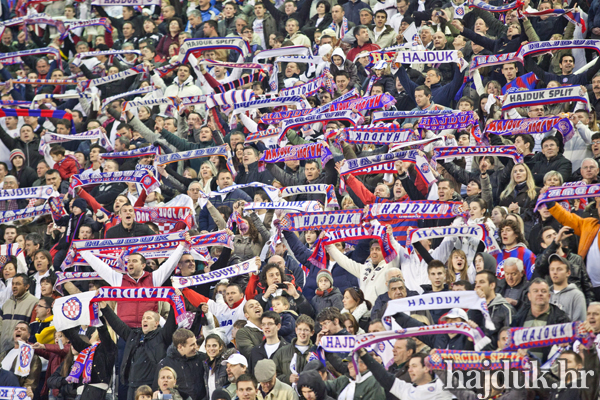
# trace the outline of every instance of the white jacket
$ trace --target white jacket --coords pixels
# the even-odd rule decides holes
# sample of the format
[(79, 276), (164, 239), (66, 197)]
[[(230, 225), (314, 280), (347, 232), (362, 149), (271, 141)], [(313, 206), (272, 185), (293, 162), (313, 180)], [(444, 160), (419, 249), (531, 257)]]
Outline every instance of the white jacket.
[[(158, 88), (162, 89), (165, 97), (180, 97), (199, 96), (203, 94), (202, 90), (194, 84), (194, 78), (190, 75), (186, 81), (182, 84), (179, 84), (178, 79), (179, 78), (175, 78), (172, 85), (167, 87), (162, 78), (158, 74), (154, 73), (151, 76), (153, 82)], [(160, 108), (161, 113), (164, 114), (167, 108), (167, 105), (161, 105)]]

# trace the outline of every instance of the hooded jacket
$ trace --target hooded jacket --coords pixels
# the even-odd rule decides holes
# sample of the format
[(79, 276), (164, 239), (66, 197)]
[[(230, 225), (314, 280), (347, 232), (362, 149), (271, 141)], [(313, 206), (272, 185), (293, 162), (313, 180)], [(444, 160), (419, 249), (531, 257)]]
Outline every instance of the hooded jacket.
[[(167, 356), (161, 360), (158, 366), (158, 371), (164, 367), (170, 367), (174, 369), (177, 374), (177, 386), (179, 391), (183, 398), (191, 397), (194, 400), (198, 400), (203, 399), (206, 395), (205, 385), (203, 385), (204, 373), (204, 366), (202, 358), (200, 354), (190, 357), (182, 356), (177, 349), (172, 343), (167, 350)], [(158, 390), (158, 374), (156, 374), (152, 388)]]
[(512, 320), (516, 313), (514, 307), (499, 294), (495, 293), (495, 297), (488, 305), (488, 310), (493, 323), (494, 323), (495, 329), (491, 330), (485, 328), (485, 324), (481, 312), (477, 310), (469, 310), (468, 314), (469, 318), (478, 324), (483, 329), (485, 334), (492, 340), (492, 343), (496, 343), (498, 333), (503, 327), (511, 325)]
[(557, 306), (567, 314), (571, 321), (586, 321), (586, 301), (583, 294), (574, 283), (569, 283), (567, 287), (558, 292), (559, 293), (554, 292), (554, 284), (550, 288), (551, 295), (550, 302)]
[(347, 88), (351, 88), (360, 85), (358, 78), (357, 67), (352, 61), (348, 60), (342, 49), (338, 47), (333, 51), (332, 56), (340, 56), (343, 60), (342, 65), (338, 67), (333, 61), (330, 64), (330, 71), (335, 81), (335, 77), (344, 71), (348, 73), (350, 77), (350, 82)]
[[(315, 394), (317, 400), (333, 400), (333, 398), (327, 395), (327, 388), (324, 381), (316, 370), (310, 370), (299, 374), (298, 382), (297, 383), (298, 391), (301, 395), (302, 389), (304, 387), (310, 388)], [(303, 396), (300, 397), (305, 400)]]
[(291, 384), (289, 379), (292, 373), (290, 367), (291, 360), (296, 354), (296, 370), (300, 373), (303, 371), (307, 362), (306, 360), (308, 355), (314, 346), (311, 340), (309, 343), (307, 349), (303, 354), (296, 346), (297, 338), (294, 338), (289, 344), (283, 347), (278, 351), (275, 354), (272, 358), (276, 365), (277, 377), (280, 381), (289, 385)]

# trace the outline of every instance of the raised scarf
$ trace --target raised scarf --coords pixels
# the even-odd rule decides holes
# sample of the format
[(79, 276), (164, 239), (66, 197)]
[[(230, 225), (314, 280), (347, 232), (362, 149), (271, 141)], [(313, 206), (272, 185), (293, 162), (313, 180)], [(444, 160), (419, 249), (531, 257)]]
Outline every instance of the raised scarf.
[(600, 190), (600, 184), (593, 184), (589, 185), (581, 185), (575, 186), (569, 185), (565, 185), (558, 187), (549, 188), (545, 193), (539, 195), (534, 211), (536, 211), (542, 204), (550, 202), (560, 202), (573, 199), (585, 199), (589, 197), (597, 197)]
[(582, 91), (580, 85), (575, 86), (564, 86), (559, 88), (541, 89), (522, 92), (515, 92), (507, 94), (504, 99), (502, 106), (502, 111), (506, 111), (518, 107), (526, 107), (538, 105), (544, 105), (571, 102), (583, 102), (589, 110), (589, 101), (586, 94)]
[(515, 351), (519, 349), (524, 349), (544, 347), (549, 347), (566, 343), (571, 344), (578, 340), (585, 346), (589, 346), (593, 345), (593, 333), (583, 330), (582, 322), (577, 321), (561, 324), (549, 325), (526, 328), (510, 328), (508, 331), (508, 339), (502, 351)]
[(258, 163), (258, 171), (265, 171), (265, 163), (276, 163), (297, 160), (305, 160), (314, 159), (320, 157), (322, 166), (325, 166), (326, 163), (333, 158), (332, 154), (329, 147), (325, 141), (319, 141), (321, 142), (298, 145), (287, 146), (274, 149), (266, 149)]
[(314, 109), (304, 109), (300, 110), (292, 110), (276, 112), (271, 113), (262, 115), (259, 122), (266, 124), (277, 124), (282, 121), (288, 119), (292, 118), (301, 117), (313, 113)]
[[(43, 215), (47, 214), (51, 214), (54, 216), (60, 215), (54, 212), (50, 203), (51, 198), (44, 204), (39, 206), (26, 208), (17, 210), (12, 210), (0, 212), (0, 223), (5, 223), (12, 222), (18, 220), (37, 217)], [(63, 208), (64, 215), (67, 215)], [(60, 218), (55, 217), (54, 219), (56, 220)], [(61, 204), (59, 200), (59, 202), (62, 207), (62, 202)]]
[(92, 140), (97, 139), (99, 145), (100, 145), (109, 151), (113, 151), (113, 147), (103, 131), (99, 128), (97, 128), (92, 130), (70, 135), (62, 135), (51, 133), (47, 133), (42, 136), (40, 143), (40, 149), (45, 144), (61, 143), (68, 142), (72, 140), (80, 141), (87, 140)]
[(283, 121), (283, 126), (281, 130), (281, 137), (286, 134), (289, 129), (297, 129), (302, 127), (307, 124), (313, 124), (319, 122), (325, 125), (330, 121), (344, 121), (348, 122), (352, 125), (355, 126), (361, 123), (363, 119), (361, 115), (352, 111), (337, 111), (335, 112), (327, 112), (319, 114), (312, 114)]
[(260, 265), (256, 262), (256, 258), (251, 258), (251, 259), (228, 267), (202, 274), (187, 277), (173, 276), (172, 281), (173, 287), (178, 289), (190, 287), (218, 281), (250, 273), (257, 273), (260, 267)]
[(22, 377), (26, 377), (30, 374), (31, 366), (32, 361), (34, 356), (34, 350), (32, 346), (26, 343), (19, 340), (18, 342), (19, 344), (18, 354), (16, 366), (14, 372), (16, 376)]
[(280, 195), (282, 198), (294, 195), (301, 194), (325, 194), (326, 196), (324, 206), (325, 210), (329, 210), (339, 208), (339, 206), (335, 192), (335, 188), (333, 185), (321, 184), (316, 184), (312, 185), (291, 186), (281, 189)]
[(150, 85), (145, 87), (122, 93), (112, 96), (102, 100), (101, 108), (104, 111), (107, 105), (118, 99), (131, 96), (135, 96), (141, 94), (145, 94), (157, 90), (154, 85)]
[(563, 141), (566, 142), (572, 138), (575, 132), (571, 119), (559, 116), (553, 117), (527, 118), (519, 119), (497, 120), (490, 121), (487, 125), (485, 130), (485, 134), (508, 135), (529, 134), (533, 135), (540, 134), (545, 134), (555, 129), (563, 135)]
[(174, 288), (160, 287), (145, 287), (141, 288), (121, 287), (102, 287), (94, 297), (90, 301), (90, 308), (91, 326), (100, 326), (99, 313), (99, 308), (97, 303), (101, 301), (115, 301), (119, 302), (124, 301), (128, 302), (135, 301), (148, 302), (165, 301), (169, 303), (174, 311), (177, 324), (185, 320), (185, 305), (183, 300), (175, 292)]
[(218, 50), (223, 49), (230, 50), (234, 50), (241, 54), (244, 59), (250, 54), (250, 45), (240, 37), (233, 37), (229, 38), (213, 38), (191, 39), (186, 39), (180, 47), (178, 60), (183, 64), (187, 62), (190, 55), (192, 55), (197, 58), (201, 57), (203, 52), (210, 50)]
[(126, 101), (123, 103), (122, 114), (123, 114), (132, 109), (144, 106), (151, 108), (158, 105), (165, 105), (175, 107), (178, 105), (177, 101), (177, 97), (163, 97), (159, 98), (141, 99), (138, 100)]
[(288, 213), (278, 222), (279, 226), (282, 230), (293, 231), (323, 230), (334, 229), (356, 228), (361, 226), (363, 210), (359, 209), (352, 209), (348, 210), (324, 211), (309, 213)]
[(38, 199), (42, 199), (46, 200), (52, 197), (59, 196), (58, 192), (56, 192), (52, 186), (40, 186), (36, 187), (31, 187), (14, 189), (10, 189), (0, 190), (0, 201), (3, 201), (17, 199), (28, 199), (33, 198)]
[(582, 17), (581, 13), (577, 11), (576, 7), (571, 9), (549, 9), (541, 11), (529, 11), (523, 12), (519, 11), (519, 18), (526, 17), (550, 16), (553, 17), (563, 16), (570, 22), (576, 25), (581, 26), (582, 32), (586, 32), (586, 26), (585, 21)]
[(410, 245), (416, 241), (420, 241), (424, 239), (430, 239), (452, 237), (471, 237), (476, 238), (485, 243), (487, 252), (493, 255), (501, 252), (499, 245), (498, 245), (494, 236), (489, 234), (488, 230), (484, 224), (477, 225), (449, 226), (431, 228), (411, 229), (408, 230), (406, 244)]
[[(110, 56), (122, 54), (134, 54), (138, 56), (142, 55), (141, 51), (137, 50), (112, 50), (108, 51), (95, 51), (79, 53), (76, 54), (72, 61), (73, 64), (78, 67), (81, 65), (83, 59), (86, 58), (101, 56)], [(79, 21), (82, 22), (89, 22), (87, 21)]]
[(291, 46), (287, 47), (273, 49), (263, 50), (256, 54), (253, 59), (253, 63), (258, 63), (259, 60), (283, 56), (300, 55), (312, 55), (311, 50), (304, 46)]
[(249, 224), (245, 221), (237, 211), (233, 211), (227, 221), (227, 227), (228, 229), (233, 231), (235, 223), (238, 228), (239, 232), (243, 235), (244, 235), (248, 232), (249, 228)]
[[(109, 18), (102, 17), (94, 19), (87, 20), (83, 20), (70, 22), (66, 24), (66, 30), (61, 36), (61, 40), (65, 39), (70, 31), (80, 28), (88, 27), (93, 26), (102, 26), (108, 33), (112, 33), (113, 29), (111, 22)], [(116, 50), (111, 50), (115, 53), (112, 54), (116, 54)]]
[(412, 327), (390, 331), (384, 331), (355, 335), (323, 336), (319, 343), (319, 347), (328, 352), (340, 352), (344, 353), (355, 352), (362, 348), (369, 347), (377, 343), (388, 340), (399, 339), (429, 335), (452, 334), (452, 333), (463, 334), (471, 338), (474, 344), (475, 350), (479, 351), (492, 341), (483, 334), (479, 328), (474, 329), (465, 322), (447, 324)]
[(213, 191), (208, 194), (201, 192), (200, 193), (199, 203), (202, 209), (206, 204), (209, 198), (213, 198), (219, 196), (225, 196), (230, 193), (238, 189), (248, 188), (246, 187), (260, 188), (266, 192), (272, 202), (276, 202), (280, 201), (279, 189), (264, 183), (258, 182), (253, 182), (249, 183), (243, 184), (238, 184), (232, 185), (218, 191)]
[(140, 184), (148, 194), (159, 187), (159, 183), (155, 177), (146, 170), (137, 170), (135, 171), (128, 171), (106, 172), (90, 175), (73, 175), (69, 188), (69, 193), (73, 196), (75, 188), (108, 183), (123, 182), (128, 182)]
[(465, 371), (474, 370), (502, 370), (505, 366), (506, 362), (511, 370), (525, 370), (530, 368), (528, 357), (521, 357), (515, 352), (485, 351), (481, 352), (475, 351), (434, 349), (427, 359), (430, 369), (439, 370), (447, 370), (448, 366), (447, 362), (450, 362), (453, 370), (461, 370)]
[(115, 159), (136, 158), (150, 156), (154, 155), (156, 157), (159, 153), (159, 148), (154, 146), (150, 146), (142, 148), (127, 151), (108, 153), (103, 153), (102, 156), (103, 159)]
[(382, 319), (383, 324), (388, 330), (392, 329), (392, 325), (393, 315), (402, 312), (409, 312), (425, 310), (438, 310), (455, 308), (480, 310), (484, 317), (486, 329), (496, 329), (489, 313), (486, 299), (479, 297), (475, 291), (461, 291), (457, 292), (443, 292), (422, 294), (417, 297), (411, 297), (391, 300), (387, 303), (387, 307)]
[(396, 103), (396, 101), (394, 97), (386, 93), (377, 95), (350, 100), (342, 102), (331, 103), (328, 108), (328, 112), (351, 110), (368, 110), (388, 107)]
[(431, 116), (437, 116), (449, 114), (453, 114), (453, 110), (444, 109), (440, 110), (434, 109), (429, 110), (409, 111), (386, 111), (374, 112), (372, 116), (372, 124), (380, 122), (390, 121), (398, 119), (411, 118), (419, 118)]
[(231, 159), (231, 155), (227, 145), (221, 145), (208, 148), (192, 150), (158, 156), (155, 161), (156, 165), (164, 165), (179, 161), (216, 156), (220, 156), (225, 158), (227, 167), (235, 178), (236, 172)]
[(372, 144), (379, 145), (392, 144), (402, 142), (413, 141), (416, 139), (421, 139), (420, 134), (412, 129), (401, 129), (398, 125), (392, 124), (382, 124), (378, 125), (373, 125), (350, 127), (342, 129), (341, 133), (338, 135), (339, 139), (352, 144)]
[(327, 268), (327, 262), (325, 246), (339, 242), (354, 241), (368, 239), (373, 239), (378, 240), (382, 253), (386, 262), (389, 263), (397, 257), (397, 253), (392, 244), (385, 225), (376, 225), (376, 226), (352, 228), (348, 229), (334, 230), (327, 232), (325, 236), (317, 241), (312, 254), (308, 259), (315, 265), (322, 269)]
[(250, 143), (255, 142), (262, 141), (266, 143), (272, 142), (276, 146), (282, 137), (281, 129), (273, 126), (269, 126), (266, 130), (261, 131), (257, 131), (249, 134), (246, 138), (245, 143)]
[(42, 110), (26, 109), (22, 109), (0, 108), (0, 118), (9, 117), (9, 116), (16, 117), (26, 117), (28, 116), (42, 118), (61, 119), (65, 119), (71, 121), (71, 132), (75, 135), (75, 126), (73, 123), (72, 114), (61, 110)]
[[(47, 54), (52, 54), (60, 60), (60, 52), (57, 48), (51, 47), (46, 47), (44, 48), (24, 50), (15, 52), (0, 54), (0, 60), (4, 64), (6, 60), (14, 59), (29, 56)], [(12, 80), (13, 82), (17, 82), (19, 80)]]
[(417, 201), (408, 201), (396, 203), (379, 203), (368, 205), (368, 210), (364, 215), (365, 220), (392, 221), (400, 219), (444, 219), (464, 215), (463, 202), (451, 202), (427, 200), (419, 200)]
[(399, 52), (395, 63), (407, 64), (418, 63), (436, 64), (449, 63), (457, 63), (461, 71), (462, 71), (470, 65), (463, 59), (459, 57), (457, 50), (437, 50), (433, 51), (407, 51)]
[[(290, 88), (286, 88), (279, 91), (279, 96), (297, 96), (302, 95), (306, 97), (314, 96), (320, 89), (326, 86), (327, 78), (326, 74), (321, 74), (321, 75), (311, 80), (304, 84), (298, 86), (294, 86)], [(270, 88), (273, 89), (273, 87)]]
[(234, 105), (234, 108), (230, 118), (233, 118), (235, 115), (259, 108), (272, 108), (291, 105), (297, 106), (300, 109), (309, 109), (310, 107), (309, 103), (303, 98), (299, 96), (290, 96), (288, 97), (281, 97), (261, 99), (257, 99), (250, 101), (238, 103)]
[(69, 375), (66, 379), (67, 382), (72, 383), (78, 383), (83, 376), (82, 383), (86, 384), (91, 382), (91, 375), (92, 371), (95, 352), (100, 342), (96, 342), (79, 353), (74, 361)]
[(22, 387), (0, 387), (0, 400), (31, 400), (27, 395), (27, 389)]
[(79, 82), (77, 87), (78, 91), (85, 91), (91, 87), (98, 86), (115, 81), (124, 79), (130, 76), (136, 75), (141, 73), (148, 74), (148, 68), (145, 64), (140, 64), (124, 71), (111, 75), (90, 80)]
[(96, 279), (101, 280), (102, 279), (97, 272), (56, 272), (57, 279), (53, 289), (60, 293), (62, 295), (64, 295), (62, 288), (62, 285), (67, 282), (74, 281), (88, 281)]
[(451, 147), (438, 147), (434, 148), (432, 160), (460, 157), (473, 156), (488, 156), (509, 157), (513, 159), (515, 163), (523, 163), (523, 155), (518, 152), (515, 146), (453, 146)]
[(152, 222), (157, 225), (161, 234), (167, 233), (174, 229), (177, 223), (181, 222), (185, 223), (187, 229), (191, 229), (195, 225), (194, 217), (194, 213), (192, 209), (188, 207), (143, 207), (141, 208), (135, 208), (135, 221), (141, 223)]
[(495, 12), (502, 13), (521, 7), (523, 4), (522, 0), (517, 0), (511, 3), (500, 6), (496, 6), (490, 5), (480, 0), (468, 0), (467, 3), (470, 8), (477, 8), (491, 12)]
[(479, 123), (475, 116), (474, 112), (470, 111), (469, 111), (452, 114), (454, 115), (431, 116), (421, 118), (418, 128), (423, 129), (427, 129), (435, 131), (450, 129), (463, 129), (471, 126), (471, 133), (477, 142), (481, 142), (482, 138), (481, 132), (479, 127)]
[(246, 203), (244, 206), (244, 213), (246, 214), (250, 211), (262, 209), (281, 210), (287, 210), (297, 212), (305, 212), (307, 213), (321, 211), (324, 209), (318, 201), (297, 201), (293, 202), (281, 201), (272, 203), (266, 202), (260, 202)]

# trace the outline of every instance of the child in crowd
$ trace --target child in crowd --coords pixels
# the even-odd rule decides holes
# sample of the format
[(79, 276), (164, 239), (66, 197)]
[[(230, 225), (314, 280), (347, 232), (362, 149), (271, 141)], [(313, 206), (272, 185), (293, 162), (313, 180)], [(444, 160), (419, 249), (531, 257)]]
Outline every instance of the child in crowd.
[(54, 145), (50, 151), (50, 155), (55, 164), (53, 168), (59, 171), (60, 175), (63, 180), (69, 180), (73, 175), (78, 174), (79, 170), (79, 166), (77, 161), (74, 156), (65, 156), (66, 151), (65, 148), (59, 145)]
[(333, 277), (330, 271), (326, 269), (322, 269), (317, 275), (318, 290), (315, 291), (315, 296), (310, 300), (316, 314), (320, 313), (324, 309), (330, 307), (335, 307), (339, 309), (343, 309), (343, 296), (338, 288), (333, 286)]
[(283, 296), (278, 296), (273, 298), (272, 303), (272, 309), (280, 315), (281, 319), (281, 327), (279, 331), (279, 336), (284, 338), (287, 341), (291, 343), (292, 339), (296, 337), (295, 332), (296, 318), (297, 320), (298, 315), (295, 311), (289, 310), (290, 306), (289, 302), (287, 298)]

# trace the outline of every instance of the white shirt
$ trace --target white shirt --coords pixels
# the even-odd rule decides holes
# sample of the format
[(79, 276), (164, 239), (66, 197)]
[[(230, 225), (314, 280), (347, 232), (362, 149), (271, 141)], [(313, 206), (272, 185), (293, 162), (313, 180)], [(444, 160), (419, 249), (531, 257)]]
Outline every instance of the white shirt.
[(268, 357), (269, 358), (271, 358), (272, 354), (279, 348), (280, 343), (279, 342), (275, 344), (266, 344), (265, 342), (265, 350)]
[(600, 250), (598, 246), (598, 236), (597, 234), (588, 252), (586, 260), (586, 264), (587, 272), (590, 278), (593, 287), (597, 287), (600, 286), (600, 268), (597, 267), (600, 263)]
[(256, 34), (260, 37), (261, 42), (261, 46), (263, 49), (267, 49), (264, 37), (264, 32), (263, 19), (256, 19), (253, 23), (253, 29)]

